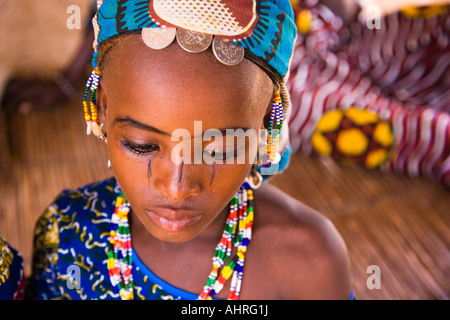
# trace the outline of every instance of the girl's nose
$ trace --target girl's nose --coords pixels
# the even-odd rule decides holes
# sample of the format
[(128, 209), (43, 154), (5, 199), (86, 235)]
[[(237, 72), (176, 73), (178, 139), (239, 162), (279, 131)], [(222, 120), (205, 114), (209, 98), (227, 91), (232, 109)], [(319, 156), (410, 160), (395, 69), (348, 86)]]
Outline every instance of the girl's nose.
[(171, 200), (178, 201), (197, 195), (201, 192), (201, 182), (197, 171), (201, 168), (195, 168), (201, 166), (194, 164), (184, 164), (184, 162), (177, 164), (170, 162), (170, 164), (166, 163), (163, 164), (159, 175), (154, 177), (153, 182), (153, 187)]

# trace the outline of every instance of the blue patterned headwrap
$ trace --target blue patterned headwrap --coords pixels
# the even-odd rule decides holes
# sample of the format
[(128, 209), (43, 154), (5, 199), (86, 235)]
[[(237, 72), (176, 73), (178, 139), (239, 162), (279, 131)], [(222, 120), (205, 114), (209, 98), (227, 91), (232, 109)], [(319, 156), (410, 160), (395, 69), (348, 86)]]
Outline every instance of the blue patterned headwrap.
[[(151, 27), (173, 27), (208, 33), (225, 39), (242, 47), (264, 61), (282, 77), (287, 77), (297, 31), (292, 7), (289, 0), (169, 0), (97, 0), (98, 11), (93, 21), (96, 38), (94, 45), (95, 52), (101, 42), (113, 36), (139, 29)], [(96, 51), (93, 60), (94, 69), (96, 66)]]

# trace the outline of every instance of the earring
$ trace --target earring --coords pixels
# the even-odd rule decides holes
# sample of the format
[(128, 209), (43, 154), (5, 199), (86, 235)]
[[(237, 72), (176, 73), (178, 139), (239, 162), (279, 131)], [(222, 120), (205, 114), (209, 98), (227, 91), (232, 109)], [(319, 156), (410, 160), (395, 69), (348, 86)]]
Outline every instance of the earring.
[(263, 180), (263, 179), (262, 175), (258, 172), (254, 166), (253, 166), (248, 178), (248, 182), (251, 188), (254, 190), (258, 189), (262, 184)]
[[(269, 160), (270, 164), (275, 164), (279, 163), (281, 159), (281, 155), (279, 152), (279, 141), (282, 125), (283, 127), (284, 115), (283, 107), (281, 99), (280, 91), (276, 91), (274, 99), (272, 105), (271, 118), (270, 116), (268, 135), (267, 149), (267, 153)], [(268, 165), (269, 163), (265, 164)]]
[(104, 126), (103, 122), (99, 127), (94, 124), (93, 128), (93, 132), (99, 139), (99, 140), (104, 142), (107, 143), (107, 136), (105, 132), (103, 130), (103, 124)]

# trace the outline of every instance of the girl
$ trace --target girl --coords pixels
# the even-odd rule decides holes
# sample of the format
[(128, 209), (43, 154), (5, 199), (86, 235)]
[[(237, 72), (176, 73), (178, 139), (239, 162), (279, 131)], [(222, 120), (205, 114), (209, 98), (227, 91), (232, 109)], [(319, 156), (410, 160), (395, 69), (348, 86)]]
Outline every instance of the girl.
[[(106, 143), (114, 177), (76, 190), (64, 191), (46, 211), (37, 223), (35, 240), (32, 297), (38, 299), (61, 298), (84, 299), (347, 299), (351, 296), (348, 255), (340, 235), (326, 218), (265, 182), (260, 174), (282, 169), (289, 154), (284, 117), (288, 115), (289, 99), (284, 87), (296, 34), (290, 1), (123, 1), (105, 0), (98, 3), (98, 12), (93, 21), (96, 32), (94, 69), (87, 87), (91, 90), (90, 111), (85, 100), (85, 113), (89, 131)], [(227, 130), (255, 133), (268, 128), (267, 140), (259, 139), (258, 144), (267, 145), (267, 154), (261, 152), (258, 163), (252, 162), (254, 145), (238, 146)], [(183, 131), (183, 148), (179, 151), (180, 141), (174, 133)], [(206, 139), (207, 132), (216, 132), (215, 139)], [(201, 146), (200, 164), (194, 154)], [(246, 161), (236, 161), (243, 153)]]

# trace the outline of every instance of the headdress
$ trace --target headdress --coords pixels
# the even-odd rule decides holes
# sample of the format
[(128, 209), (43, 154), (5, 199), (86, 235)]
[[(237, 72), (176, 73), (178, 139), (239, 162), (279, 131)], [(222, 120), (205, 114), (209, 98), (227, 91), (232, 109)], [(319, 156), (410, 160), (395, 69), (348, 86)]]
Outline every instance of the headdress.
[[(147, 28), (176, 28), (208, 34), (219, 37), (243, 48), (257, 57), (264, 61), (282, 77), (287, 76), (293, 49), (293, 45), (297, 32), (292, 8), (288, 0), (184, 0), (97, 0), (98, 11), (93, 20), (95, 34), (94, 49), (97, 53), (98, 45), (108, 38), (135, 30), (139, 30)], [(94, 69), (96, 66), (96, 54), (95, 52), (93, 62)]]

